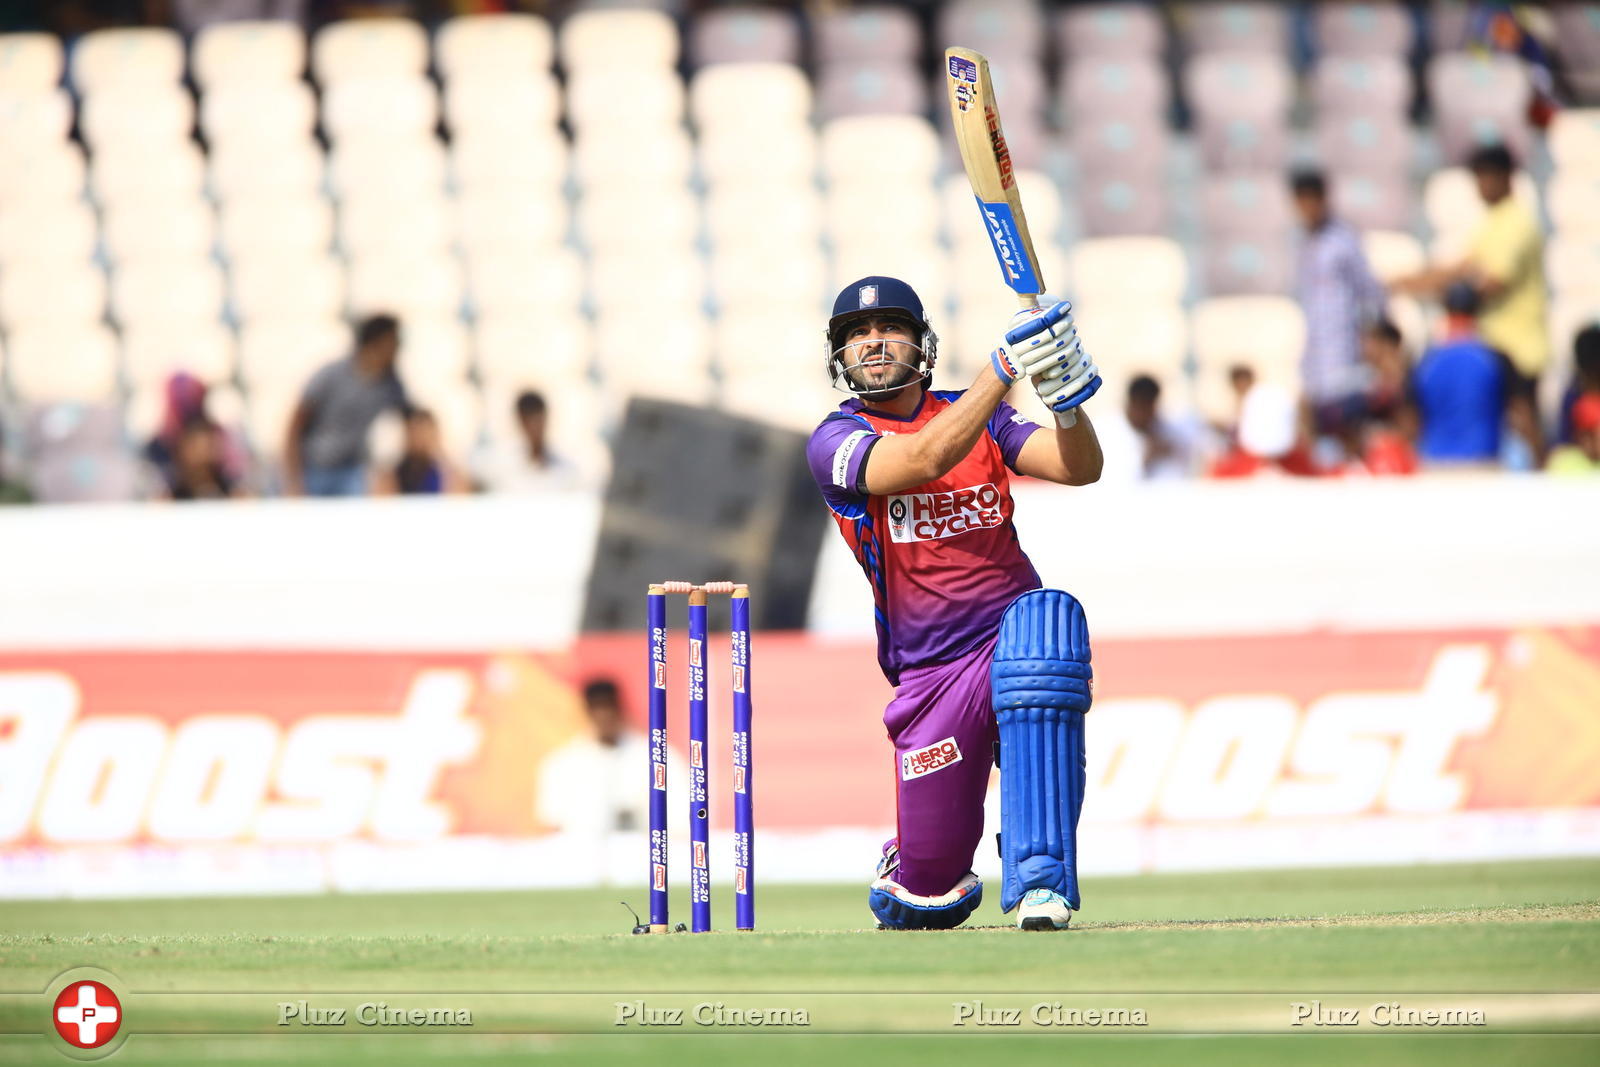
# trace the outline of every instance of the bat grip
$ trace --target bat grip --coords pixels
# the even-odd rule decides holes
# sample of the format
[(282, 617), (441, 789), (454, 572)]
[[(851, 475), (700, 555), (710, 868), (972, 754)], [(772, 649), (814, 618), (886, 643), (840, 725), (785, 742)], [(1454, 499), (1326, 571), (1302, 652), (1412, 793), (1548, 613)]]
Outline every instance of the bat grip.
[(1020, 310), (1032, 310), (1037, 309), (1040, 305), (1038, 299), (1039, 294), (1019, 294)]

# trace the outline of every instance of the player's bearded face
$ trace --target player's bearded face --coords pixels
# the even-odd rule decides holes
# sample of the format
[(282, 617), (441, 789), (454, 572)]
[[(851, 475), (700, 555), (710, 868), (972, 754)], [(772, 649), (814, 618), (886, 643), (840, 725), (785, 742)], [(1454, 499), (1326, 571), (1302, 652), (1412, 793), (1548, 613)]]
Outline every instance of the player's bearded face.
[(921, 354), (913, 324), (900, 318), (872, 318), (844, 328), (842, 341), (846, 373), (854, 385), (870, 393), (880, 393), (899, 389), (911, 383), (919, 374), (917, 367)]

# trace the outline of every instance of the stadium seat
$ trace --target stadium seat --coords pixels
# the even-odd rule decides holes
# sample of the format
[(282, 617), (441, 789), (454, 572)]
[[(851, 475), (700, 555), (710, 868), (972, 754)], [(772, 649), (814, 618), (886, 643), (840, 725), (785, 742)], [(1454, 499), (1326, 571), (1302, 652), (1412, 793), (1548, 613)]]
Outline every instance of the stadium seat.
[(110, 275), (110, 311), (120, 325), (221, 318), (225, 290), (220, 270), (208, 257), (192, 255), (135, 258), (120, 264)]
[(1043, 5), (1039, 0), (952, 0), (936, 9), (937, 39), (942, 42), (958, 43), (981, 52), (992, 60), (997, 58), (1039, 60), (1048, 41)]
[(209, 205), (203, 200), (193, 197), (157, 198), (124, 201), (108, 206), (103, 214), (104, 237), (107, 254), (114, 261), (125, 261), (156, 256), (178, 256), (208, 258), (213, 253), (216, 236), (216, 223)]
[(1160, 182), (1168, 161), (1171, 134), (1165, 122), (1149, 116), (1103, 117), (1085, 115), (1075, 122), (1068, 139), (1071, 153), (1089, 184), (1118, 178), (1154, 186)]
[[(50, 144), (19, 158), (9, 159), (0, 164), (0, 202), (8, 204), (24, 201), (38, 203), (49, 201), (75, 202), (83, 197), (87, 171), (83, 150), (76, 144), (64, 141)], [(4, 136), (0, 134), (0, 143), (4, 143)]]
[(603, 436), (604, 430), (615, 415), (614, 404), (590, 383), (548, 379), (537, 373), (530, 373), (484, 390), (485, 451), (479, 457), (491, 456), (496, 449), (516, 449), (522, 441), (515, 419), (515, 400), (525, 389), (540, 392), (547, 401), (547, 442), (552, 452), (576, 466), (589, 484), (602, 484), (610, 468), (610, 450)]
[(658, 127), (676, 128), (685, 117), (686, 95), (682, 82), (673, 71), (648, 68), (625, 70), (608, 68), (589, 72), (574, 73), (566, 81), (566, 104), (568, 117), (580, 135), (594, 130), (628, 131), (640, 129), (648, 132)]
[(1213, 296), (1227, 296), (1247, 294), (1265, 295), (1287, 293), (1293, 281), (1294, 265), (1292, 250), (1285, 236), (1266, 233), (1237, 233), (1211, 237), (1203, 250), (1203, 266), (1206, 291)]
[(314, 134), (317, 121), (317, 103), (309, 87), (301, 82), (268, 83), (244, 82), (223, 84), (206, 92), (200, 99), (200, 127), (210, 145), (245, 139), (273, 143), (301, 141), (309, 143)]
[(452, 139), (449, 166), (451, 181), (460, 196), (469, 198), (480, 194), (495, 197), (508, 190), (516, 190), (518, 195), (564, 200), (562, 188), (568, 172), (570, 154), (565, 139), (555, 132), (526, 134), (509, 142), (492, 133), (482, 134), (471, 130)]
[(542, 310), (556, 309), (566, 314), (580, 307), (584, 292), (584, 274), (582, 265), (574, 252), (564, 247), (511, 246), (499, 250), (489, 249), (469, 253), (465, 261), (468, 297), (475, 318), (495, 317), (502, 314), (536, 313)]
[(326, 199), (308, 195), (255, 195), (234, 196), (223, 203), (220, 211), (219, 232), (223, 253), (229, 259), (236, 260), (258, 254), (321, 253), (331, 249), (334, 231), (334, 212)]
[(1315, 112), (1319, 117), (1338, 116), (1383, 116), (1404, 119), (1412, 97), (1411, 75), (1402, 56), (1325, 56), (1316, 63), (1310, 74), (1309, 93)]
[(439, 118), (439, 100), (433, 85), (422, 77), (352, 78), (326, 87), (322, 96), (322, 125), (336, 145), (348, 137), (366, 140), (390, 138), (430, 138)]
[(698, 141), (700, 171), (706, 183), (713, 191), (723, 186), (809, 185), (814, 182), (818, 163), (818, 144), (809, 124), (798, 124), (793, 126), (775, 126), (758, 132), (735, 129), (703, 130)]
[(121, 142), (97, 150), (93, 157), (90, 173), (90, 187), (96, 200), (103, 206), (152, 198), (170, 199), (189, 198), (199, 200), (205, 184), (205, 160), (198, 147), (190, 141), (171, 143), (158, 151), (152, 151), (149, 145), (135, 142)]
[[(836, 294), (839, 287), (854, 279), (870, 275), (885, 275), (902, 279), (912, 286), (935, 321), (943, 317), (945, 306), (954, 287), (950, 257), (935, 241), (932, 230), (919, 237), (910, 233), (892, 243), (871, 239), (855, 243), (841, 243), (833, 247), (827, 276), (831, 281), (827, 297)], [(988, 255), (988, 260), (998, 282), (998, 267)], [(995, 291), (1009, 293), (995, 285)], [(1017, 301), (1011, 299), (1013, 310)]]
[(1600, 10), (1594, 3), (1562, 2), (1550, 5), (1550, 15), (1554, 24), (1553, 38), (1576, 101), (1585, 105), (1600, 105)]
[(345, 305), (345, 275), (339, 261), (325, 250), (261, 248), (241, 255), (232, 265), (228, 276), (232, 311), (237, 320), (246, 325), (279, 321), (329, 320), (338, 317)]
[(225, 142), (212, 146), (209, 158), (208, 184), (214, 197), (225, 203), (237, 198), (318, 196), (326, 175), (326, 162), (320, 149), (310, 140), (262, 145), (251, 142)]
[(931, 123), (921, 116), (905, 115), (878, 115), (841, 118), (824, 123), (820, 135), (821, 161), (826, 181), (863, 180), (869, 177), (919, 182), (932, 180), (941, 168), (941, 143)]
[[(834, 244), (883, 242), (888, 245), (898, 240), (928, 239), (938, 233), (943, 220), (939, 199), (931, 186), (909, 183), (896, 187), (880, 181), (862, 181), (837, 181), (830, 185), (825, 196), (823, 216), (826, 234)], [(974, 208), (973, 226), (979, 226)]]
[(1323, 115), (1317, 123), (1315, 133), (1319, 158), (1339, 169), (1347, 168), (1372, 173), (1386, 173), (1405, 180), (1409, 176), (1415, 148), (1411, 126), (1401, 114), (1384, 117), (1373, 115)]
[(589, 291), (591, 301), (602, 316), (624, 311), (633, 304), (643, 302), (699, 309), (706, 301), (707, 281), (703, 264), (690, 247), (667, 243), (653, 248), (634, 247), (600, 251), (589, 261)]
[(1196, 398), (1198, 407), (1210, 417), (1225, 418), (1231, 410), (1231, 398), (1228, 393), (1227, 372), (1232, 365), (1243, 364), (1254, 368), (1259, 381), (1278, 384), (1299, 391), (1299, 365), (1305, 342), (1305, 321), (1295, 301), (1279, 296), (1231, 296), (1202, 300), (1191, 309), (1189, 334), (1196, 362)]
[(1098, 303), (1119, 301), (1133, 295), (1154, 303), (1182, 302), (1188, 288), (1188, 267), (1181, 247), (1168, 237), (1142, 237), (1134, 236), (1083, 240), (1074, 245), (1070, 253), (1071, 274), (1073, 281), (1071, 295), (1075, 305), (1087, 309)]
[(72, 126), (73, 112), (71, 100), (63, 90), (52, 89), (35, 92), (16, 92), (0, 89), (0, 160), (13, 161), (25, 160), (40, 152), (54, 149), (65, 141)]
[(1559, 232), (1550, 239), (1546, 246), (1544, 263), (1545, 275), (1551, 290), (1556, 293), (1593, 291), (1600, 288), (1600, 228), (1582, 237), (1572, 236)]
[(801, 58), (801, 33), (795, 14), (788, 10), (751, 4), (716, 8), (701, 13), (693, 22), (688, 41), (691, 62), (696, 67), (725, 63), (750, 62), (798, 63)]
[[(297, 396), (313, 373), (326, 363), (348, 356), (352, 347), (351, 330), (334, 317), (301, 319), (274, 317), (259, 323), (245, 323), (239, 332), (238, 354), (239, 374), (252, 400), (258, 395), (286, 394)], [(274, 429), (272, 443), (275, 450), (287, 426), (286, 420)]]
[(403, 139), (353, 139), (337, 143), (330, 155), (328, 170), (331, 187), (336, 198), (375, 187), (384, 189), (393, 195), (437, 195), (444, 187), (447, 171), (444, 148), (431, 136)]
[(118, 384), (115, 340), (110, 330), (95, 320), (71, 322), (55, 318), (43, 318), (11, 326), (7, 331), (5, 353), (7, 375), (14, 391), (25, 403), (42, 404), (72, 401), (93, 404), (108, 403), (114, 399)]
[(122, 371), (128, 383), (135, 389), (164, 383), (171, 374), (184, 370), (209, 383), (231, 380), (235, 371), (235, 340), (231, 331), (212, 317), (199, 319), (130, 326), (123, 329), (120, 338)]
[(1179, 17), (1181, 36), (1189, 54), (1221, 53), (1248, 53), (1278, 57), (1288, 54), (1290, 21), (1289, 11), (1278, 3), (1190, 2), (1182, 5)]
[(540, 256), (552, 253), (565, 237), (569, 226), (569, 218), (565, 202), (560, 199), (528, 196), (515, 189), (501, 196), (480, 195), (461, 199), (454, 206), (461, 248), (470, 256), (501, 252), (519, 255)]
[(35, 457), (30, 464), (29, 481), (37, 502), (45, 504), (130, 501), (138, 498), (141, 491), (141, 471), (125, 445), (120, 411), (108, 397), (82, 400), (48, 401), (30, 407), (23, 429), (24, 450)]
[(921, 32), (912, 10), (885, 3), (846, 6), (821, 9), (811, 19), (815, 57), (819, 65), (834, 62), (917, 62), (921, 55)]
[(65, 67), (65, 55), (61, 40), (51, 33), (8, 33), (0, 35), (0, 94), (41, 94), (50, 92), (59, 86)]
[(693, 152), (690, 140), (684, 131), (675, 127), (662, 127), (647, 136), (632, 130), (611, 131), (587, 130), (580, 133), (575, 141), (573, 158), (575, 173), (583, 188), (603, 183), (681, 187), (688, 181), (693, 169)]
[(678, 32), (671, 19), (661, 12), (648, 10), (592, 10), (577, 12), (564, 21), (559, 32), (558, 47), (562, 65), (568, 72), (650, 68), (666, 71), (674, 68), (679, 58)]
[[(815, 243), (778, 246), (776, 241), (758, 240), (742, 246), (732, 245), (720, 247), (713, 254), (710, 265), (711, 288), (718, 307), (725, 314), (729, 307), (757, 305), (773, 306), (798, 300), (814, 308), (824, 297), (829, 281), (825, 259)], [(773, 256), (772, 249), (776, 246), (786, 248), (783, 255)]]
[(168, 28), (96, 29), (85, 34), (74, 45), (70, 58), (71, 82), (79, 93), (92, 96), (108, 91), (116, 93), (175, 87), (182, 81), (185, 65), (184, 45), (179, 34)]
[(1295, 224), (1296, 218), (1287, 185), (1280, 171), (1214, 174), (1204, 179), (1201, 191), (1202, 212), (1208, 231), (1214, 236), (1287, 233)]
[(823, 121), (863, 115), (920, 115), (928, 110), (930, 102), (928, 83), (922, 73), (910, 64), (886, 64), (864, 65), (854, 62), (828, 64), (819, 71), (817, 77), (817, 112)]
[(380, 188), (352, 191), (341, 200), (338, 207), (336, 229), (340, 248), (349, 259), (379, 255), (447, 255), (455, 242), (456, 228), (451, 204), (442, 193), (396, 196)]
[(435, 387), (442, 389), (465, 385), (472, 360), (469, 334), (456, 317), (410, 317), (402, 322), (399, 368), (401, 375), (419, 403), (429, 404), (429, 390)]
[(419, 23), (403, 18), (374, 17), (334, 22), (323, 27), (312, 40), (312, 69), (318, 83), (327, 86), (351, 79), (384, 78), (417, 78), (425, 74), (428, 61), (428, 44), (425, 32)]
[(26, 322), (58, 322), (65, 326), (98, 323), (104, 312), (106, 301), (106, 279), (100, 268), (86, 261), (63, 261), (35, 260), (26, 269), (6, 271), (0, 278), (0, 326), (9, 331)]
[(667, 244), (688, 248), (699, 232), (699, 203), (684, 190), (664, 186), (653, 189), (646, 187), (590, 185), (577, 207), (577, 221), (583, 242), (591, 251), (622, 250), (647, 244), (653, 246)]
[(1362, 230), (1410, 230), (1414, 224), (1418, 208), (1409, 178), (1401, 174), (1348, 172), (1333, 174), (1330, 179), (1330, 194), (1335, 214)]
[(191, 71), (206, 96), (228, 85), (278, 85), (297, 82), (306, 68), (307, 52), (305, 35), (297, 25), (286, 19), (211, 23), (196, 33), (191, 50)]
[(29, 269), (32, 264), (47, 261), (87, 262), (93, 255), (98, 241), (98, 232), (94, 212), (83, 202), (63, 199), (40, 200), (0, 198), (0, 273)]
[(464, 280), (461, 266), (453, 257), (425, 256), (402, 258), (384, 254), (353, 258), (348, 271), (349, 289), (348, 311), (356, 317), (377, 313), (394, 313), (404, 320), (414, 317), (443, 317), (459, 314), (464, 296)]
[(1142, 117), (1164, 122), (1171, 103), (1171, 90), (1165, 70), (1154, 60), (1141, 57), (1102, 59), (1085, 57), (1067, 67), (1062, 79), (1059, 100), (1063, 115), (1069, 124), (1127, 116)]
[(1202, 54), (1188, 62), (1182, 70), (1183, 82), (1192, 107), (1200, 117), (1230, 118), (1235, 116), (1257, 118), (1265, 117), (1282, 119), (1287, 116), (1293, 89), (1291, 72), (1284, 57), (1276, 53), (1254, 55), (1224, 54)]
[[(988, 314), (991, 325), (1007, 322), (1018, 308), (1017, 296), (1003, 283), (1003, 273), (988, 247), (963, 249), (958, 247), (954, 255), (947, 260), (943, 257), (935, 257), (934, 264), (943, 278), (944, 267), (948, 267), (951, 293), (963, 316), (977, 308)], [(1038, 267), (1049, 293), (1067, 295), (1077, 301), (1077, 291), (1067, 258), (1053, 242), (1035, 236), (1035, 249), (1038, 259)]]
[(1079, 209), (1083, 231), (1090, 237), (1161, 234), (1166, 232), (1168, 209), (1165, 191), (1154, 183), (1112, 175), (1104, 177), (1086, 175), (1077, 188), (1075, 197)]
[(1546, 191), (1551, 222), (1558, 233), (1571, 236), (1600, 237), (1600, 170), (1586, 172), (1560, 172), (1548, 183)]
[(691, 79), (688, 92), (690, 111), (696, 125), (703, 133), (727, 127), (743, 132), (770, 126), (787, 127), (809, 123), (813, 102), (812, 88), (802, 69), (794, 64), (771, 62), (719, 63), (698, 71)]
[(1147, 300), (1128, 295), (1075, 304), (1075, 315), (1086, 345), (1103, 373), (1114, 373), (1124, 384), (1139, 373), (1153, 374), (1170, 385), (1181, 378), (1188, 345), (1188, 322), (1182, 307), (1175, 301)]
[(1145, 59), (1159, 61), (1166, 50), (1166, 31), (1161, 12), (1156, 5), (1120, 2), (1075, 4), (1061, 9), (1055, 18), (1054, 36), (1059, 53), (1071, 64), (1084, 59), (1124, 60), (1129, 59)]
[(1321, 1), (1313, 6), (1311, 15), (1313, 36), (1318, 50), (1322, 55), (1406, 57), (1413, 45), (1413, 28), (1409, 12), (1401, 5), (1390, 3), (1350, 3)]
[(1600, 170), (1600, 108), (1565, 109), (1557, 113), (1551, 121), (1547, 136), (1547, 145), (1552, 159), (1558, 171), (1570, 170), (1593, 173)]
[(1443, 156), (1447, 163), (1461, 163), (1476, 146), (1498, 140), (1507, 145), (1518, 159), (1526, 161), (1529, 138), (1526, 116), (1531, 90), (1526, 70), (1518, 58), (1494, 55), (1443, 54), (1430, 59), (1426, 72), (1426, 83), (1433, 108)]
[[(683, 398), (708, 398), (711, 392), (709, 369), (712, 349), (708, 324), (697, 308), (679, 303), (654, 304), (636, 300), (633, 304), (619, 304), (595, 319), (595, 355), (602, 377), (622, 387), (633, 383), (683, 390), (674, 394)], [(649, 336), (649, 368), (639, 365), (640, 337)]]
[(1362, 248), (1374, 277), (1384, 283), (1425, 270), (1427, 264), (1426, 252), (1419, 241), (1409, 232), (1375, 229), (1362, 233)]
[(563, 109), (560, 87), (548, 73), (515, 76), (487, 77), (459, 77), (448, 82), (444, 91), (444, 113), (453, 137), (465, 134), (494, 138), (502, 142), (513, 142), (534, 130), (545, 129), (553, 133)]
[(1431, 0), (1427, 6), (1427, 34), (1431, 48), (1435, 53), (1465, 50), (1469, 43), (1469, 32), (1474, 12), (1472, 8), (1456, 0)]
[[(831, 389), (813, 335), (808, 355), (797, 362), (790, 362), (787, 349), (781, 349), (782, 365), (764, 367), (756, 372), (725, 377), (719, 392), (718, 405), (732, 414), (808, 434), (847, 397), (844, 393)], [(761, 350), (749, 353), (750, 357), (759, 359), (770, 355), (764, 345)]]
[(435, 63), (447, 83), (461, 78), (497, 81), (503, 78), (515, 79), (533, 73), (548, 74), (553, 61), (554, 39), (548, 22), (538, 15), (503, 13), (461, 16), (445, 20), (437, 32), (434, 43)]
[(505, 312), (479, 316), (473, 331), (476, 371), (488, 390), (497, 386), (508, 388), (554, 381), (588, 380), (593, 360), (594, 333), (587, 320), (573, 310), (553, 307), (546, 311), (523, 313), (526, 309), (513, 308)]
[(193, 98), (180, 87), (140, 86), (137, 91), (120, 90), (97, 93), (84, 99), (79, 116), (80, 128), (89, 147), (97, 152), (133, 144), (143, 148), (186, 140), (194, 129), (195, 109)]
[[(705, 202), (707, 231), (713, 250), (719, 254), (726, 249), (758, 249), (769, 260), (784, 258), (773, 254), (773, 249), (782, 249), (784, 256), (805, 257), (817, 249), (821, 236), (822, 201), (811, 184), (775, 184), (768, 186), (735, 187), (716, 191)], [(761, 221), (753, 227), (752, 219)]]

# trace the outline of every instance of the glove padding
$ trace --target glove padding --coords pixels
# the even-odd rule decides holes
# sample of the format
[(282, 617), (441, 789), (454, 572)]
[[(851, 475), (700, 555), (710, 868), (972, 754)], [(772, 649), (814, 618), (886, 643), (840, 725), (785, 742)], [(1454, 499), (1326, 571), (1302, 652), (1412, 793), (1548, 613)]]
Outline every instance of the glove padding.
[[(1003, 344), (993, 357), (997, 372), (1008, 383), (1024, 375), (1030, 377), (1041, 400), (1059, 416), (1072, 410), (1093, 396), (1103, 383), (1097, 367), (1081, 344), (1071, 312), (1070, 302), (1046, 298), (1038, 308), (1025, 309), (1013, 317)], [(1005, 369), (1013, 372), (1008, 379)]]

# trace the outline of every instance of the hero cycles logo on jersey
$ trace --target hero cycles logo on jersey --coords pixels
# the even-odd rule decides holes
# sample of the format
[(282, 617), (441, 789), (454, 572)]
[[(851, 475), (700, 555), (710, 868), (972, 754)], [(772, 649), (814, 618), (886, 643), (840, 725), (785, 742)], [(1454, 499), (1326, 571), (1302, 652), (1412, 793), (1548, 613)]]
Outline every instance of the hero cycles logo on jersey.
[(887, 504), (891, 539), (896, 544), (944, 539), (977, 530), (995, 528), (1002, 525), (1004, 518), (1001, 510), (1002, 496), (999, 489), (989, 482), (950, 492), (891, 495)]
[(902, 780), (908, 781), (926, 776), (934, 772), (962, 761), (962, 755), (953, 736), (904, 754), (901, 760)]

